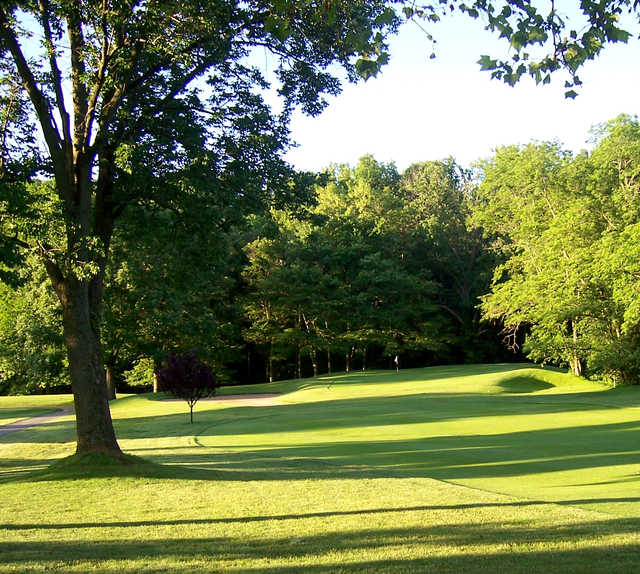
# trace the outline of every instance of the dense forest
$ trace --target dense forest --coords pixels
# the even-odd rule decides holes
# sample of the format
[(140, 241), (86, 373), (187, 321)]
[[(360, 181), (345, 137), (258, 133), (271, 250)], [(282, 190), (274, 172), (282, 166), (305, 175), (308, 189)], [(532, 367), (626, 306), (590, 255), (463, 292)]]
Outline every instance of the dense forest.
[[(524, 355), (539, 363), (571, 368), (573, 373), (635, 384), (640, 377), (640, 125), (635, 117), (622, 116), (593, 130), (594, 149), (574, 155), (553, 142), (498, 148), (492, 157), (464, 170), (452, 158), (415, 164), (402, 172), (367, 155), (355, 166), (337, 165), (315, 174), (281, 170), (256, 197), (223, 196), (213, 206), (189, 172), (166, 183), (191, 189), (188, 201), (173, 205), (169, 193), (126, 206), (112, 240), (112, 257), (105, 272), (103, 344), (108, 384), (121, 390), (152, 388), (154, 372), (172, 352), (194, 351), (212, 365), (225, 383), (262, 382), (351, 369), (390, 368), (396, 355), (402, 367), (434, 364), (520, 360)], [(33, 255), (15, 269), (6, 264), (0, 289), (0, 391), (4, 393), (69, 391), (70, 386), (60, 306), (44, 270)], [(63, 234), (47, 217), (58, 201), (49, 182), (40, 181), (29, 184), (29, 228), (19, 232), (54, 244)]]

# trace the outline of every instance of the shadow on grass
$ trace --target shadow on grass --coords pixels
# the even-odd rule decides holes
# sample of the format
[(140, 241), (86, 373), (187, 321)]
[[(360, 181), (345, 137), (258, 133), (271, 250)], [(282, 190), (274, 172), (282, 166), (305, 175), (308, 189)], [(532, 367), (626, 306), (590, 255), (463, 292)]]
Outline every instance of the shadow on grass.
[[(629, 573), (637, 571), (640, 546), (639, 519), (613, 519), (544, 528), (523, 525), (517, 522), (462, 523), (390, 528), (373, 528), (295, 536), (247, 536), (215, 535), (219, 530), (214, 528), (208, 537), (201, 525), (215, 522), (191, 521), (193, 528), (200, 526), (201, 537), (189, 536), (190, 529), (181, 529), (170, 537), (157, 537), (157, 528), (175, 526), (172, 522), (142, 523), (142, 527), (150, 526), (156, 535), (149, 540), (142, 531), (135, 539), (129, 536), (120, 539), (115, 531), (108, 540), (97, 539), (90, 533), (79, 532), (80, 540), (24, 540), (0, 543), (3, 565), (30, 571), (28, 567), (37, 562), (45, 571), (51, 563), (61, 572), (65, 564), (86, 565), (88, 570), (98, 568), (102, 573), (131, 572), (155, 572), (154, 562), (159, 562), (161, 570), (180, 573), (193, 571), (194, 562), (226, 572), (270, 572), (274, 573), (313, 572), (411, 572), (466, 573), (507, 572), (513, 573), (546, 572), (578, 573), (591, 572), (618, 572)], [(307, 515), (294, 515), (286, 520), (305, 519)], [(136, 522), (124, 526), (140, 527)], [(399, 553), (409, 558), (397, 559)], [(46, 525), (55, 531), (57, 525)]]
[[(405, 440), (335, 441), (316, 444), (266, 445), (258, 448), (248, 443), (225, 448), (210, 445), (179, 448), (142, 449), (145, 459), (132, 457), (130, 464), (105, 464), (95, 460), (71, 458), (69, 464), (64, 461), (29, 476), (8, 474), (5, 480), (58, 480), (114, 476), (144, 477), (166, 479), (231, 481), (244, 480), (286, 480), (370, 478), (427, 477), (450, 481), (521, 476), (571, 470), (586, 470), (600, 467), (640, 465), (640, 446), (637, 439), (638, 421), (494, 434), (477, 434), (423, 437)], [(629, 482), (627, 492), (640, 482), (640, 473), (634, 473), (610, 482)], [(43, 465), (46, 461), (23, 461), (15, 459), (10, 463), (15, 467)], [(215, 436), (205, 437), (215, 444)]]
[(267, 392), (286, 393), (309, 389), (335, 386), (368, 385), (402, 383), (419, 381), (426, 382), (437, 380), (491, 374), (496, 374), (500, 375), (523, 369), (538, 369), (542, 372), (567, 372), (559, 369), (542, 368), (532, 363), (497, 363), (488, 364), (446, 365), (442, 366), (422, 368), (402, 369), (398, 372), (394, 370), (376, 370), (343, 372), (321, 375), (315, 378), (287, 380), (255, 385), (245, 385), (224, 387), (219, 390), (220, 395), (242, 393)]
[[(190, 425), (187, 406), (184, 413), (122, 418), (113, 416), (118, 439), (181, 437), (206, 434), (230, 434), (234, 435), (291, 431), (302, 432), (328, 429), (385, 426), (518, 414), (523, 415), (576, 412), (604, 409), (614, 409), (640, 405), (640, 391), (629, 397), (628, 405), (607, 404), (606, 398), (611, 391), (596, 393), (576, 393), (547, 395), (454, 393), (425, 393), (397, 396), (352, 398), (296, 404), (257, 407), (197, 408), (194, 413), (194, 423)], [(72, 442), (75, 438), (75, 421), (45, 423), (5, 437), (0, 437), (0, 442), (23, 443)], [(216, 428), (225, 426), (222, 432), (218, 433)], [(269, 417), (274, 423), (264, 424)]]
[[(457, 510), (463, 510), (544, 506), (555, 504), (571, 506), (587, 503), (632, 502), (640, 502), (640, 497), (630, 497), (628, 498), (604, 498), (584, 500), (567, 500), (560, 503), (551, 503), (547, 501), (531, 500), (524, 500), (509, 502), (490, 502), (441, 505), (426, 505), (338, 511), (327, 511), (304, 513), (256, 516), (184, 519), (171, 520), (125, 521), (61, 523), (48, 524), (44, 523), (14, 523), (0, 524), (0, 530), (15, 531), (36, 529), (41, 530), (60, 530), (86, 528), (128, 528), (170, 526), (231, 524), (243, 524), (257, 522), (264, 522), (352, 516), (360, 516), (364, 517), (407, 512), (427, 512)], [(625, 523), (634, 519), (617, 519)]]
[[(484, 395), (475, 393), (425, 393), (407, 396), (353, 398), (278, 406), (208, 409), (196, 412), (196, 422), (189, 425), (187, 413), (114, 419), (119, 439), (147, 439), (173, 437), (194, 437), (194, 445), (189, 447), (143, 448), (137, 450), (156, 464), (120, 468), (93, 464), (65, 469), (55, 466), (47, 472), (36, 472), (34, 480), (63, 479), (77, 472), (80, 476), (147, 476), (214, 480), (255, 480), (370, 477), (432, 477), (447, 480), (519, 476), (546, 472), (640, 463), (640, 451), (637, 439), (638, 421), (492, 434), (482, 433), (469, 421), (476, 418), (539, 414), (618, 410), (617, 401), (634, 406), (640, 404), (640, 394), (623, 390), (543, 395), (523, 395), (516, 392), (546, 388), (547, 383), (517, 374), (499, 383), (515, 394)], [(376, 427), (375, 432), (364, 440), (256, 446), (250, 443), (218, 448), (217, 437), (275, 433), (352, 430), (360, 427)], [(75, 440), (74, 421), (55, 421), (3, 437), (0, 442), (25, 443), (66, 443)], [(387, 437), (385, 430), (397, 425), (443, 422), (458, 424), (453, 434), (397, 440)], [(50, 458), (20, 460), (15, 457), (0, 463), (0, 480), (23, 480), (28, 469), (38, 469), (51, 462)], [(445, 367), (438, 370), (438, 378), (448, 371), (451, 375), (469, 373), (469, 367)], [(505, 366), (485, 365), (475, 367), (478, 372), (505, 372)], [(624, 479), (631, 482), (640, 480), (640, 474)], [(523, 368), (516, 365), (506, 371)]]
[[(478, 434), (428, 437), (409, 440), (349, 441), (294, 445), (270, 445), (256, 449), (249, 445), (236, 445), (228, 450), (211, 446), (201, 451), (161, 453), (149, 456), (152, 460), (165, 464), (182, 465), (203, 470), (228, 471), (215, 477), (217, 481), (226, 477), (235, 481), (235, 473), (241, 473), (242, 478), (261, 480), (351, 477), (430, 477), (449, 480), (519, 476), (547, 472), (594, 468), (602, 466), (640, 464), (640, 448), (637, 438), (638, 422), (626, 422), (613, 424), (538, 430), (500, 434)], [(628, 478), (640, 482), (639, 474)]]
[(554, 385), (531, 376), (514, 376), (498, 382), (497, 386), (504, 390), (504, 392), (511, 393), (531, 393), (547, 389), (553, 388)]
[[(75, 472), (83, 476), (145, 476), (215, 480), (289, 480), (313, 478), (392, 477), (430, 477), (448, 480), (528, 475), (545, 472), (619, 465), (640, 464), (640, 447), (637, 439), (638, 421), (486, 434), (465, 421), (479, 417), (577, 412), (608, 409), (619, 410), (618, 406), (606, 407), (595, 401), (592, 393), (541, 396), (530, 395), (425, 394), (406, 397), (376, 397), (256, 408), (244, 407), (206, 410), (196, 413), (196, 423), (188, 424), (188, 414), (116, 419), (119, 439), (194, 436), (194, 445), (189, 447), (143, 448), (137, 450), (156, 464), (117, 468), (92, 464), (66, 469), (55, 466), (48, 472), (38, 472), (32, 478), (36, 480), (65, 478)], [(250, 443), (219, 447), (217, 437), (255, 434), (357, 429), (362, 426), (377, 427), (376, 432), (366, 440), (255, 446)], [(74, 421), (49, 423), (11, 435), (11, 442), (69, 442), (75, 437)], [(393, 426), (445, 421), (455, 423), (461, 421), (456, 434), (396, 440), (385, 435), (385, 429)], [(0, 480), (24, 480), (26, 468), (39, 469), (52, 459), (13, 459), (0, 462)], [(629, 482), (640, 481), (640, 474), (626, 478)], [(599, 400), (608, 392), (595, 393)]]

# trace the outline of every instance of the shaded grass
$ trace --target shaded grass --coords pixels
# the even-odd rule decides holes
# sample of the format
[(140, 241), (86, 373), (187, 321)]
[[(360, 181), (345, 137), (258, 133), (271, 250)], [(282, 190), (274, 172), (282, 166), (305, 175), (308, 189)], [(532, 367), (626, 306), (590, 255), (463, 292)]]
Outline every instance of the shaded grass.
[[(60, 480), (39, 483), (40, 495), (51, 501), (51, 507), (40, 513), (30, 510), (0, 525), (2, 531), (0, 572), (117, 572), (221, 572), (499, 572), (585, 572), (609, 572), (615, 563), (615, 571), (632, 572), (638, 556), (638, 519), (623, 519), (537, 501), (524, 501), (427, 479), (395, 479), (391, 493), (388, 479), (314, 480), (293, 483), (233, 481), (215, 490), (215, 482), (192, 480), (170, 489), (162, 479), (108, 479)], [(80, 482), (82, 486), (83, 505), (73, 499)], [(118, 494), (118, 506), (105, 494)]]
[(640, 447), (638, 441), (640, 396), (635, 389), (608, 389), (557, 372), (520, 365), (476, 365), (395, 372), (359, 373), (269, 385), (264, 391), (251, 387), (247, 392), (285, 392), (286, 406), (242, 407), (199, 402), (192, 426), (184, 403), (125, 396), (111, 405), (121, 446), (133, 456), (115, 467), (95, 458), (72, 457), (44, 469), (49, 460), (73, 453), (73, 419), (57, 421), (0, 439), (0, 475), (5, 477), (0, 487), (0, 572), (352, 572), (636, 572), (640, 554)]

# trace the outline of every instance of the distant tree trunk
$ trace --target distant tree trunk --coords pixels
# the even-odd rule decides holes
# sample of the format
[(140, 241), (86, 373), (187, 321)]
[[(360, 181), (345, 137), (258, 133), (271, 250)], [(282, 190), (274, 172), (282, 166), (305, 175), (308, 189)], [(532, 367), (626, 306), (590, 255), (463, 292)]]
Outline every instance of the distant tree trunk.
[(583, 370), (582, 363), (577, 351), (578, 335), (577, 328), (574, 321), (572, 321), (572, 335), (574, 346), (572, 353), (572, 358), (570, 361), (570, 366), (573, 374), (579, 377), (583, 375)]
[(159, 390), (159, 386), (158, 373), (162, 367), (161, 363), (156, 359), (154, 357), (154, 362), (153, 385), (153, 392), (158, 394)]
[[(331, 352), (331, 346), (329, 343), (327, 346), (327, 370), (329, 375), (331, 375), (332, 371)], [(329, 333), (328, 323), (329, 322), (325, 321), (325, 325), (326, 333)]]
[(367, 367), (366, 363), (367, 355), (367, 349), (366, 345), (365, 345), (362, 350), (362, 371), (366, 371), (366, 367)]
[(105, 367), (105, 373), (107, 392), (107, 396), (108, 400), (112, 400), (116, 399), (116, 392), (115, 385), (113, 380), (112, 371), (112, 366), (106, 362)]
[(312, 362), (313, 370), (313, 376), (316, 377), (318, 376), (318, 367), (317, 348), (313, 345), (310, 352), (310, 357)]
[(353, 345), (348, 353), (347, 351), (345, 358), (346, 360), (346, 371), (348, 374), (351, 370), (351, 360), (353, 356), (355, 351), (355, 347)]
[(574, 351), (572, 360), (570, 362), (570, 366), (573, 374), (578, 377), (582, 376), (583, 371), (582, 366), (581, 360), (580, 359), (577, 355), (575, 351)]
[(298, 343), (296, 346), (296, 378), (300, 379), (301, 377), (302, 379), (302, 358), (301, 345)]
[(274, 374), (273, 367), (273, 341), (272, 339), (270, 345), (269, 349), (269, 353), (267, 371), (267, 378), (269, 383), (272, 383), (274, 379), (273, 372)]

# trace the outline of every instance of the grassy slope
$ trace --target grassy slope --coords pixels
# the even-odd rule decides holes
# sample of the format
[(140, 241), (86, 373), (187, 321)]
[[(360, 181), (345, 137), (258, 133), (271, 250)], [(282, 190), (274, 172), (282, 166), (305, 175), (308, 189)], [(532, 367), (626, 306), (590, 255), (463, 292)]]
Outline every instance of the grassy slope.
[[(121, 444), (126, 451), (167, 466), (140, 465), (118, 469), (116, 478), (92, 465), (82, 472), (61, 468), (28, 480), (23, 473), (73, 451), (73, 427), (71, 418), (0, 438), (0, 501), (0, 572), (192, 572), (196, 571), (263, 572), (496, 572), (610, 572), (633, 572), (640, 557), (640, 451), (638, 441), (640, 393), (635, 389), (607, 389), (554, 371), (482, 365), (324, 377), (314, 381), (286, 382), (264, 386), (263, 392), (285, 392), (286, 406), (232, 407), (209, 402), (197, 404), (195, 424), (189, 426), (185, 403), (157, 401), (152, 397), (127, 397), (114, 402), (112, 410)], [(257, 387), (224, 389), (224, 393), (261, 392)]]

